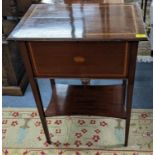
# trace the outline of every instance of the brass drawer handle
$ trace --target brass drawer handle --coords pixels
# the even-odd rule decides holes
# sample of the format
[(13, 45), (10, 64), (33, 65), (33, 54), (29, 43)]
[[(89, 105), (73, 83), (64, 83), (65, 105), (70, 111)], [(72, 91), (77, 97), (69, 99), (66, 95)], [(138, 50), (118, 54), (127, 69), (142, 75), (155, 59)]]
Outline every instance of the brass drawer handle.
[(80, 56), (77, 56), (72, 59), (77, 63), (84, 63), (85, 62), (85, 58)]

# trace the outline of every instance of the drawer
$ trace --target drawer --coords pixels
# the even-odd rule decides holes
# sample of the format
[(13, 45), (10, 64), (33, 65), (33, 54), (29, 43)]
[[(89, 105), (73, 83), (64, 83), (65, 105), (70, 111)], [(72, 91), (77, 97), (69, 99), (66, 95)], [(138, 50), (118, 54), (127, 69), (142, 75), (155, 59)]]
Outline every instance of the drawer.
[(90, 42), (86, 41), (84, 42), (80, 42), (75, 41), (69, 42), (65, 42), (28, 42), (27, 45), (29, 49), (29, 53), (32, 63), (33, 70), (36, 77), (83, 77), (92, 78), (121, 77), (127, 77), (128, 57), (128, 42)]

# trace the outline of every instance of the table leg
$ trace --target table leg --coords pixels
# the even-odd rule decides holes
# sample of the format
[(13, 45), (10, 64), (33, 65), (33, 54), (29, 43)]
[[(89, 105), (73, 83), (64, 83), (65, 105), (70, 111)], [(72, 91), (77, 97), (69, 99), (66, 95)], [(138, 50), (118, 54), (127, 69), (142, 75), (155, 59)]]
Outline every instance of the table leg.
[(133, 84), (131, 84), (131, 81), (128, 81), (127, 92), (128, 92), (127, 95), (127, 103), (126, 108), (127, 116), (126, 120), (125, 135), (125, 146), (129, 145), (128, 144), (129, 129), (130, 125), (131, 110), (132, 106), (132, 100), (133, 88)]
[(31, 80), (30, 84), (32, 89), (32, 93), (33, 92), (37, 107), (40, 117), (44, 131), (46, 138), (47, 141), (50, 145), (51, 143), (51, 142), (50, 138), (47, 124), (45, 114), (43, 107), (43, 106), (40, 93), (38, 86), (37, 81), (33, 79), (34, 80)]
[(34, 79), (33, 74), (32, 68), (29, 57), (28, 53), (30, 53), (27, 50), (25, 42), (22, 42), (19, 44), (21, 55), (23, 59), (25, 66), (28, 76), (29, 80), (32, 90), (35, 100), (36, 104), (39, 114), (42, 124), (46, 138), (47, 141), (50, 145), (51, 143), (50, 137), (47, 124), (44, 110), (39, 89), (36, 79)]
[(129, 74), (127, 86), (127, 92), (126, 107), (126, 120), (125, 135), (125, 146), (129, 145), (128, 144), (129, 129), (130, 125), (131, 110), (132, 108), (132, 98), (133, 94), (134, 82), (135, 73), (136, 63), (137, 56), (138, 42), (133, 42), (129, 44), (129, 48), (128, 50), (130, 51), (129, 58), (130, 66), (129, 64), (128, 74)]
[(50, 79), (50, 81), (52, 89), (55, 87), (55, 80), (54, 79)]
[(123, 88), (123, 98), (122, 105), (123, 103), (125, 107), (126, 99), (126, 93), (127, 81), (128, 80), (124, 79), (122, 84)]
[(50, 79), (51, 86), (52, 90), (52, 98), (51, 98), (55, 103), (59, 103), (57, 101), (57, 93), (56, 89), (55, 80), (54, 79)]
[(81, 83), (84, 85), (90, 85), (90, 79), (84, 78), (85, 79), (81, 79)]

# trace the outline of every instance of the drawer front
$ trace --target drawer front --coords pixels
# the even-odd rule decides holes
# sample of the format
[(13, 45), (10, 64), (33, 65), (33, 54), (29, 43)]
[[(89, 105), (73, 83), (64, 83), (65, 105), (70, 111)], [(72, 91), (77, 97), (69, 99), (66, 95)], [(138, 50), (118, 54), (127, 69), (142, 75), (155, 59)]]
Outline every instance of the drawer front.
[(85, 77), (90, 78), (123, 77), (127, 77), (128, 57), (128, 43), (124, 42), (29, 42), (28, 45), (32, 66), (34, 71), (34, 75), (38, 77)]

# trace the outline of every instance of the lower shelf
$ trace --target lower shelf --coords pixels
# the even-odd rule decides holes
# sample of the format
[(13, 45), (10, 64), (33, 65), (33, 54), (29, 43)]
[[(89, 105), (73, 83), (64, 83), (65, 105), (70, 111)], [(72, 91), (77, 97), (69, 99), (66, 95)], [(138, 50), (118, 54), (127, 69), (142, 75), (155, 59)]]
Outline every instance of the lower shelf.
[(67, 85), (57, 84), (53, 86), (53, 90), (51, 100), (45, 112), (46, 117), (54, 116), (71, 115), (89, 115), (102, 116), (111, 117), (122, 118), (126, 118), (126, 114), (124, 106), (123, 96), (123, 87), (122, 85), (102, 86), (95, 86)]

